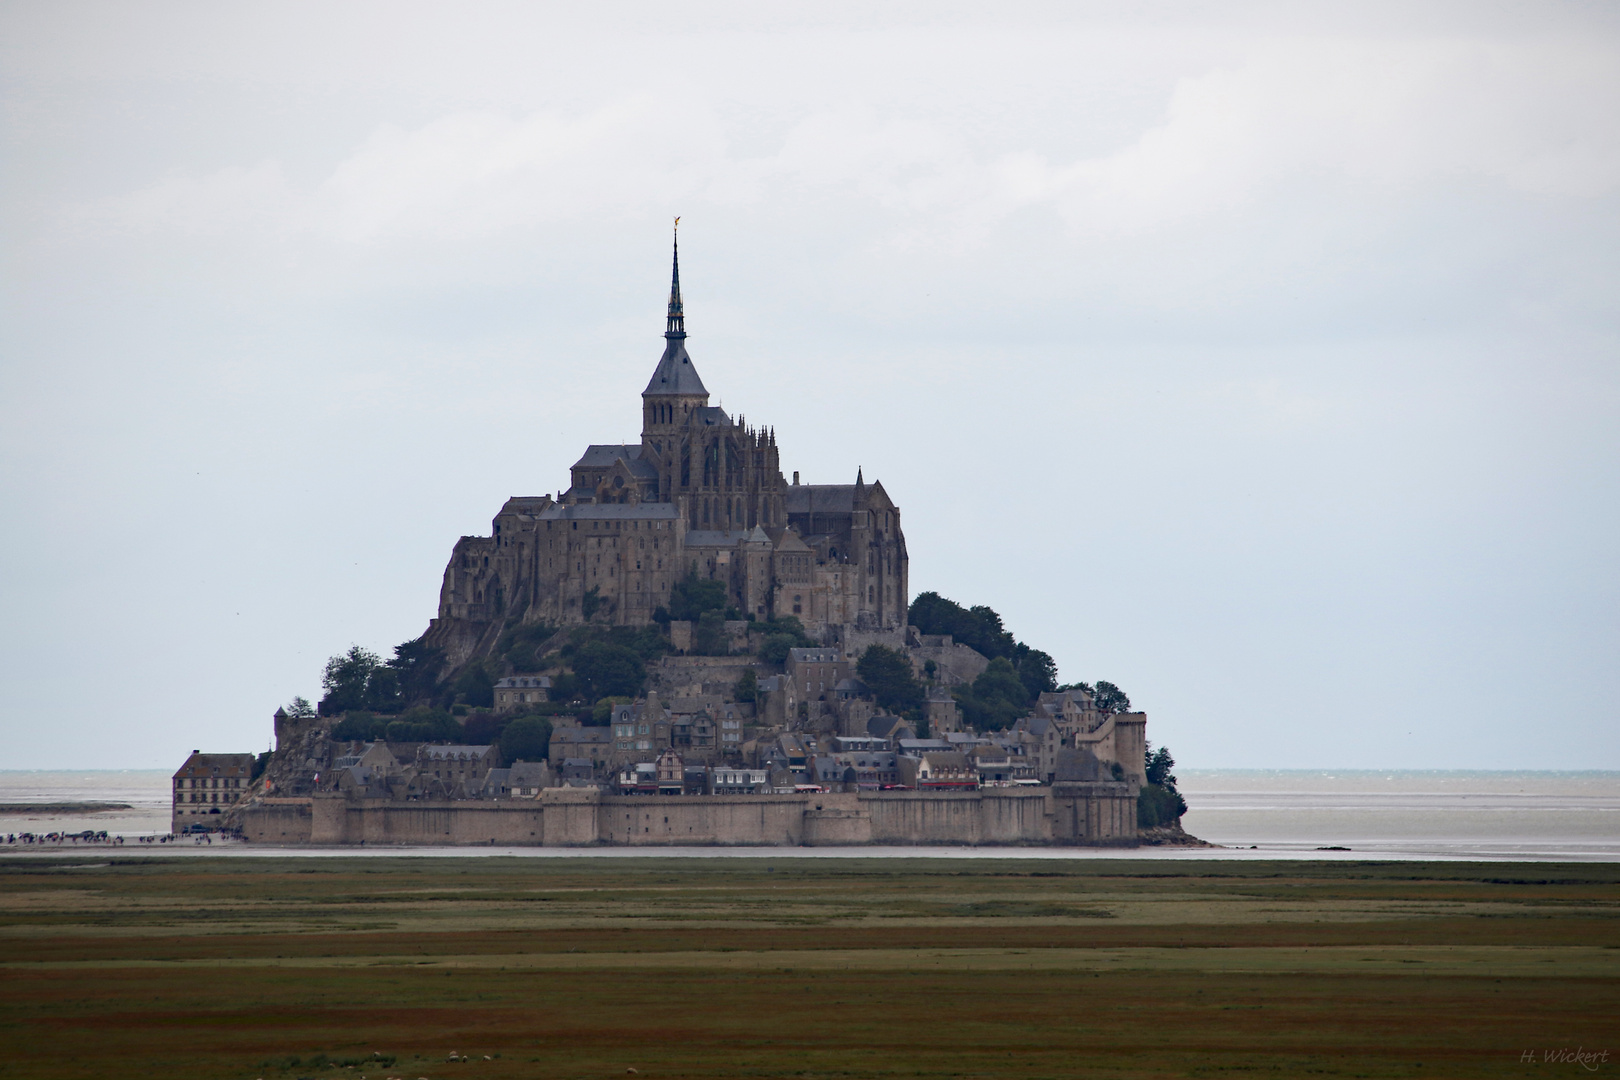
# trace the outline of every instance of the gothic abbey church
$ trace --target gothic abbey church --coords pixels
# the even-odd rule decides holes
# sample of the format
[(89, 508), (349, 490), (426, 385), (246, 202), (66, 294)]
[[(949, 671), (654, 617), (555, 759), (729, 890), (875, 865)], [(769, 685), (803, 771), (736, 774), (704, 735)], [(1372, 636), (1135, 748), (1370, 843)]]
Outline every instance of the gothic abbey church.
[(500, 509), (489, 537), (462, 537), (444, 574), (437, 617), (427, 634), (427, 643), (445, 647), (452, 664), (474, 654), (512, 621), (562, 626), (593, 620), (632, 625), (647, 624), (687, 573), (723, 582), (737, 611), (758, 619), (795, 615), (815, 637), (840, 627), (870, 631), (903, 630), (908, 610), (907, 555), (898, 509), (878, 482), (866, 483), (858, 470), (854, 484), (804, 485), (783, 480), (774, 430), (750, 427), (709, 403), (709, 395), (687, 351), (676, 247), (663, 353), (642, 396), (642, 431), (639, 443), (591, 445), (572, 467), (569, 488), (557, 496), (513, 497)]

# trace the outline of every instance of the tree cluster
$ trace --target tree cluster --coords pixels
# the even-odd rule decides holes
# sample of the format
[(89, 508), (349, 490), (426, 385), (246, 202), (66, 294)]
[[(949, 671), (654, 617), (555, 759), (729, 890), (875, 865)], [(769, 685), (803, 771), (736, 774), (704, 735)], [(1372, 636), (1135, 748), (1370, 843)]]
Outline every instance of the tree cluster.
[(708, 612), (718, 613), (722, 620), (742, 618), (730, 604), (724, 583), (716, 580), (700, 578), (694, 569), (673, 585), (668, 606), (656, 609), (653, 616), (654, 621), (666, 626), (671, 621), (688, 621), (696, 623)]
[(1098, 710), (1112, 714), (1131, 711), (1131, 703), (1124, 691), (1111, 682), (1058, 684), (1056, 663), (1049, 654), (1019, 641), (1004, 627), (1000, 615), (987, 605), (966, 608), (933, 592), (922, 593), (913, 601), (909, 614), (910, 623), (925, 635), (950, 635), (955, 641), (975, 649), (990, 660), (989, 666), (971, 683), (952, 691), (963, 711), (963, 719), (976, 730), (1003, 730), (1027, 713), (1041, 693), (1057, 690), (1080, 689), (1091, 695)]
[(395, 646), (393, 658), (384, 661), (376, 654), (355, 644), (345, 653), (330, 658), (323, 671), (322, 684), (324, 693), (319, 710), (322, 715), (335, 715), (361, 709), (377, 713), (398, 714), (413, 705), (434, 699), (437, 679), (443, 664), (443, 651), (428, 646), (418, 639)]
[(953, 693), (962, 711), (964, 721), (977, 731), (1004, 730), (1029, 711), (1036, 696), (1023, 681), (1011, 661), (1004, 657), (996, 657), (972, 683), (956, 688)]
[(442, 709), (416, 707), (397, 717), (379, 716), (363, 709), (348, 713), (332, 728), (332, 737), (339, 741), (384, 741), (396, 743), (463, 743), (471, 745), (497, 745), (502, 766), (506, 766), (515, 761), (541, 761), (548, 757), (552, 723), (545, 715), (531, 715), (518, 718), (500, 717), (488, 712), (477, 712), (468, 716), (464, 724)]
[(873, 644), (865, 650), (857, 662), (856, 673), (872, 693), (879, 706), (894, 713), (916, 720), (920, 718), (924, 702), (924, 687), (915, 677), (910, 660), (905, 653)]
[(1138, 822), (1140, 827), (1149, 828), (1173, 824), (1188, 810), (1187, 804), (1177, 789), (1177, 781), (1173, 771), (1175, 761), (1168, 749), (1162, 746), (1156, 750), (1148, 743), (1145, 748), (1144, 769), (1146, 783), (1139, 794), (1138, 805)]
[(1130, 699), (1123, 690), (1111, 682), (1100, 680), (1094, 685), (1083, 682), (1078, 682), (1057, 687), (1061, 690), (1081, 690), (1092, 696), (1094, 705), (1098, 711), (1105, 713), (1124, 713), (1132, 711)]
[(544, 671), (549, 666), (538, 651), (557, 633), (553, 627), (537, 623), (512, 626), (504, 631), (493, 652), (508, 664), (514, 674), (532, 674)]
[(350, 710), (332, 728), (332, 738), (339, 741), (365, 741), (459, 743), (465, 738), (462, 725), (445, 710), (418, 705), (397, 716), (378, 715), (368, 710)]
[(819, 644), (807, 635), (799, 618), (789, 615), (763, 621), (755, 626), (755, 631), (764, 635), (758, 654), (761, 659), (774, 664), (783, 664), (787, 660), (789, 651), (794, 648), (812, 648)]
[(969, 646), (989, 659), (1005, 658), (1025, 688), (1025, 700), (1033, 700), (1037, 695), (1057, 688), (1057, 665), (1050, 655), (1017, 640), (1004, 627), (1000, 615), (987, 605), (966, 608), (933, 592), (924, 592), (914, 600), (909, 611), (909, 622), (925, 635), (951, 635), (955, 641)]

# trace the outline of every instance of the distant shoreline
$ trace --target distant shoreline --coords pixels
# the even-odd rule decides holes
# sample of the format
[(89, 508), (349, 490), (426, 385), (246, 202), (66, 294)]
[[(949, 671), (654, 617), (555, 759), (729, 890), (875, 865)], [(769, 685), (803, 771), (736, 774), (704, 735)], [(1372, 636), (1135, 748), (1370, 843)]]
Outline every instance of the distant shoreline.
[(117, 802), (73, 801), (75, 802), (44, 802), (0, 803), (0, 814), (11, 815), (39, 813), (66, 814), (87, 814), (135, 809), (130, 803)]

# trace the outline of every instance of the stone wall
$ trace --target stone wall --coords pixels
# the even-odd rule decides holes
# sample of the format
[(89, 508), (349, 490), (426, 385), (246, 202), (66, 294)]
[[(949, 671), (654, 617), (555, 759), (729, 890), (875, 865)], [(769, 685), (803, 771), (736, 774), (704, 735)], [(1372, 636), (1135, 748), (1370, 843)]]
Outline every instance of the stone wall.
[(1135, 792), (1125, 783), (1105, 782), (963, 792), (896, 792), (746, 796), (608, 796), (594, 789), (548, 789), (535, 799), (430, 802), (351, 798), (334, 794), (302, 799), (264, 800), (243, 812), (242, 831), (248, 841), (272, 845), (371, 845), (627, 846), (1010, 845), (1136, 846)]
[(272, 845), (302, 844), (311, 843), (312, 829), (311, 800), (307, 798), (262, 798), (240, 813), (237, 822), (245, 839), (251, 842)]

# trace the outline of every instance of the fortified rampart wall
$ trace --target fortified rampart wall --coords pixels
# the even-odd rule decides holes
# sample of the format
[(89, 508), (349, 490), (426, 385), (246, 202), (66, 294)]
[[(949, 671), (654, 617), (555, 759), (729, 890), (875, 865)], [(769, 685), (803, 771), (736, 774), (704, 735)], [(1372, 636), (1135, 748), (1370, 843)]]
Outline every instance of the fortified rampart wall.
[(247, 841), (272, 845), (360, 845), (633, 846), (1022, 845), (1136, 846), (1135, 795), (1124, 782), (1062, 784), (1040, 789), (996, 789), (968, 792), (900, 792), (747, 796), (608, 796), (591, 789), (549, 789), (533, 800), (404, 802), (388, 800), (353, 800), (337, 794), (269, 801), (244, 809), (240, 825)]

